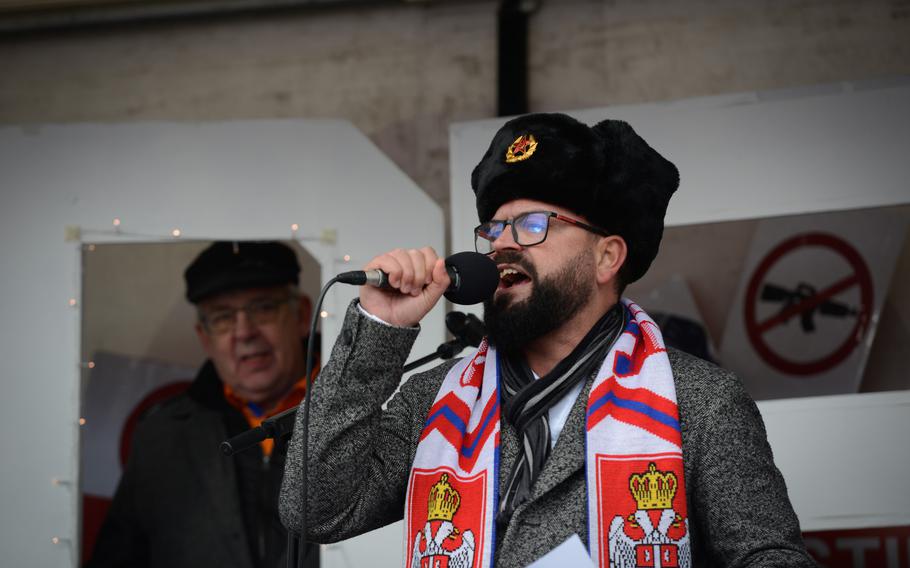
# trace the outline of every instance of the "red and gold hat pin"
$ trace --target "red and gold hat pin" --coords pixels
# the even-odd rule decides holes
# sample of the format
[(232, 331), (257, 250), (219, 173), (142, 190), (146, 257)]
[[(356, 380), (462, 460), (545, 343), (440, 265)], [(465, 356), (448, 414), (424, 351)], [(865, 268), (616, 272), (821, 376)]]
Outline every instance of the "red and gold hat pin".
[(507, 149), (505, 160), (508, 163), (512, 163), (522, 161), (533, 155), (537, 147), (537, 142), (533, 135), (520, 135)]

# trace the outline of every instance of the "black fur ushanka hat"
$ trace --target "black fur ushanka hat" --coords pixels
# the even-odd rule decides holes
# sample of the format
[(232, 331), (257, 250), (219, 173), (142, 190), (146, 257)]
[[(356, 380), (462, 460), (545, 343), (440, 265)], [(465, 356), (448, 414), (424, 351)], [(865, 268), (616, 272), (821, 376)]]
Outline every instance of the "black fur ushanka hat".
[(495, 134), (488, 150), (472, 173), (472, 187), (475, 193), (478, 215), (481, 222), (489, 221), (501, 205), (512, 200), (526, 198), (562, 206), (582, 216), (592, 223), (625, 239), (629, 254), (619, 275), (627, 285), (644, 275), (657, 253), (662, 236), (664, 218), (669, 200), (679, 184), (678, 169), (647, 144), (626, 122), (608, 119), (590, 127), (565, 114), (525, 114), (509, 121)]

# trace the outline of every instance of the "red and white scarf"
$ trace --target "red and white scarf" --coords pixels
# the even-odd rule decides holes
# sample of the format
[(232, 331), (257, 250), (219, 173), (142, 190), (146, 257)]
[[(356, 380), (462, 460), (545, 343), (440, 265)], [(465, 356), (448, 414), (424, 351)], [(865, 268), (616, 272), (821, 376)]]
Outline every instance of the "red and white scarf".
[[(631, 317), (598, 371), (587, 401), (586, 438), (589, 550), (597, 567), (629, 567), (642, 566), (687, 568), (691, 565), (680, 429), (674, 384), (667, 354), (658, 326), (635, 303), (623, 300)], [(498, 497), (500, 413), (498, 365), (495, 350), (484, 341), (472, 356), (464, 358), (449, 371), (430, 410), (411, 468), (405, 507), (405, 568), (488, 568), (493, 565)]]

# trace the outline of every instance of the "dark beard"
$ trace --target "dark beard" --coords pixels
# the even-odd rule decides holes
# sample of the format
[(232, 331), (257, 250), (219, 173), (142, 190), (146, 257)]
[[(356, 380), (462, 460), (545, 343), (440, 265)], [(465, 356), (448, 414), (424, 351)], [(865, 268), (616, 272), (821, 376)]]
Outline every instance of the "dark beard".
[(583, 249), (580, 254), (565, 263), (557, 273), (546, 279), (540, 280), (534, 267), (517, 253), (501, 253), (495, 260), (500, 263), (510, 263), (521, 267), (529, 275), (533, 288), (531, 294), (526, 300), (515, 303), (506, 295), (484, 301), (484, 321), (490, 343), (507, 355), (517, 355), (530, 342), (556, 329), (579, 312), (588, 302), (593, 293), (593, 270), (591, 252)]

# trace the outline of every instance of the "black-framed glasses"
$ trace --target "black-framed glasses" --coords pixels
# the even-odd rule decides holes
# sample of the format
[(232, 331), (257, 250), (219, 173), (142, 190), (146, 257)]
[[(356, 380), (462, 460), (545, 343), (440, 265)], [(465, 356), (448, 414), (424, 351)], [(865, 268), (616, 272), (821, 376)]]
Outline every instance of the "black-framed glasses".
[(518, 245), (526, 247), (533, 246), (544, 242), (547, 237), (550, 219), (554, 218), (602, 236), (610, 236), (607, 231), (567, 216), (551, 211), (533, 211), (520, 214), (510, 220), (491, 220), (474, 227), (476, 253), (489, 254), (493, 252), (493, 242), (501, 236), (507, 226), (511, 227), (513, 239)]
[(236, 328), (237, 314), (241, 311), (245, 313), (250, 322), (255, 325), (262, 325), (274, 323), (278, 320), (283, 306), (295, 300), (292, 296), (284, 298), (266, 298), (254, 300), (242, 306), (234, 308), (219, 308), (200, 315), (200, 321), (211, 334), (219, 335), (232, 332)]

